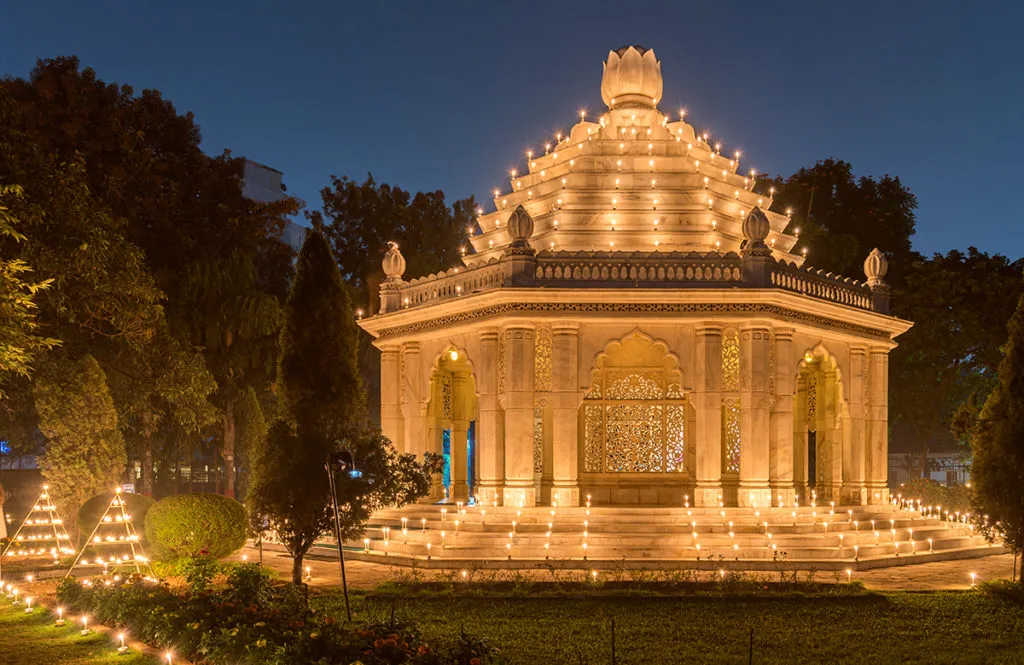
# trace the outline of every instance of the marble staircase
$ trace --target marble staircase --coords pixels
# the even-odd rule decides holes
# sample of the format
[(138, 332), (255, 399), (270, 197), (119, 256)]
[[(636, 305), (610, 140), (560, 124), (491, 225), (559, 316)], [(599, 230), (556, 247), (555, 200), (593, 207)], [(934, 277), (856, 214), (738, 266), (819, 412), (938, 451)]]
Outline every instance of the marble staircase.
[[(345, 542), (346, 558), (396, 565), (436, 568), (542, 568), (546, 567), (603, 569), (620, 566), (659, 568), (717, 568), (727, 564), (731, 569), (758, 570), (796, 569), (857, 570), (1002, 553), (1003, 547), (989, 544), (968, 523), (890, 505), (878, 506), (771, 508), (756, 510), (748, 508), (542, 507), (523, 508), (417, 504), (397, 510), (382, 510), (373, 516), (362, 541)], [(318, 550), (334, 549), (334, 542), (318, 544)]]

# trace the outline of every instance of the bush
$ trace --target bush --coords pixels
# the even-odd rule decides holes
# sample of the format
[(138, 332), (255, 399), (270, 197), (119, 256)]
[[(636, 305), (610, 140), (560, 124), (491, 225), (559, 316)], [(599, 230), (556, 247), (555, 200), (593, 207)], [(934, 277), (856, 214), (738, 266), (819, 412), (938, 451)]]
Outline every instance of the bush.
[(931, 479), (914, 478), (908, 480), (901, 484), (897, 491), (906, 499), (921, 500), (923, 506), (942, 506), (943, 511), (967, 513), (971, 511), (971, 489), (963, 485), (947, 486)]
[(186, 582), (189, 588), (195, 593), (203, 593), (208, 591), (212, 588), (213, 580), (219, 570), (219, 565), (217, 559), (204, 553), (187, 559), (183, 569)]
[[(109, 505), (113, 497), (111, 493), (95, 495), (86, 501), (78, 511), (78, 523), (80, 531), (80, 541), (84, 541), (90, 535)], [(146, 545), (145, 532), (145, 522), (149, 509), (156, 503), (152, 498), (142, 495), (131, 493), (122, 493), (122, 497), (126, 504), (126, 509), (132, 518), (132, 523), (144, 546)]]
[(188, 558), (204, 555), (220, 558), (235, 552), (246, 542), (246, 515), (244, 507), (234, 499), (214, 494), (185, 494), (164, 499), (156, 503), (149, 511), (145, 525), (147, 538), (154, 555), (164, 559)]
[(236, 567), (226, 589), (216, 589), (203, 593), (182, 593), (133, 575), (110, 585), (86, 585), (70, 577), (58, 585), (57, 599), (69, 612), (87, 612), (99, 623), (127, 628), (135, 637), (157, 647), (172, 648), (183, 657), (210, 665), (319, 665), (325, 663), (362, 663), (366, 665), (497, 665), (504, 662), (497, 650), (485, 642), (462, 633), (439, 645), (427, 643), (414, 625), (402, 623), (342, 625), (333, 617), (311, 611), (302, 592), (295, 585), (269, 584), (253, 563)]

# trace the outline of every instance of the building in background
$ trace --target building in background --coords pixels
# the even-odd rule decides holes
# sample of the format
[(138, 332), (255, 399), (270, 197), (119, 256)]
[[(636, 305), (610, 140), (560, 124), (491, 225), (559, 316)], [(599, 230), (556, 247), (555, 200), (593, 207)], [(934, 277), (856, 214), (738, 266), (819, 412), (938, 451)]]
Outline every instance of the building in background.
[[(927, 466), (925, 477), (950, 487), (970, 483), (970, 461), (963, 456), (959, 451), (929, 451), (927, 455)], [(895, 491), (904, 483), (909, 480), (921, 477), (921, 456), (917, 454), (892, 452), (888, 455), (889, 473), (889, 488)]]
[[(286, 195), (287, 189), (283, 182), (283, 173), (278, 170), (254, 161), (248, 158), (243, 158), (244, 164), (242, 185), (243, 195), (250, 199), (261, 202), (271, 202), (281, 199)], [(288, 220), (281, 238), (298, 253), (305, 238), (306, 228)]]

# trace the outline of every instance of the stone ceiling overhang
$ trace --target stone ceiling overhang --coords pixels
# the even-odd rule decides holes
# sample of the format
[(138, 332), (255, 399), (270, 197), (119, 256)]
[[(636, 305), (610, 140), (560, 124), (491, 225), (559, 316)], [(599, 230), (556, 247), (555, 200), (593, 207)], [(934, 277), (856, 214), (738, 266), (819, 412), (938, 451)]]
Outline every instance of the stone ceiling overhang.
[(729, 321), (756, 319), (768, 320), (798, 328), (825, 330), (861, 338), (867, 343), (896, 346), (894, 339), (913, 327), (911, 322), (876, 312), (820, 300), (800, 294), (771, 289), (739, 289), (735, 288), (690, 290), (640, 289), (560, 289), (502, 288), (434, 304), (429, 307), (405, 309), (360, 320), (358, 325), (375, 338), (375, 346), (390, 340), (399, 340), (442, 329), (455, 331), (492, 320), (513, 319), (539, 320), (552, 319), (586, 322), (617, 322), (628, 316), (691, 322), (700, 320)]

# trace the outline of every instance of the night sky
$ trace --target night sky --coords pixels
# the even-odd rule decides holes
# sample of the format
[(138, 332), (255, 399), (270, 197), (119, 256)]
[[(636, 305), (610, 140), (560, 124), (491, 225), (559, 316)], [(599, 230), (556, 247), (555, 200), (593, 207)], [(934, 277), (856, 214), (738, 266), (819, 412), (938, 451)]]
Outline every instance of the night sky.
[(785, 175), (829, 156), (851, 161), (857, 175), (897, 174), (919, 198), (916, 250), (928, 252), (973, 246), (1018, 257), (1024, 254), (1024, 221), (1016, 195), (1022, 192), (1021, 153), (1024, 148), (1024, 78), (1020, 39), (1024, 4), (971, 2), (628, 3), (420, 2), (88, 2), (18, 2), (0, 9), (0, 74), (27, 76), (37, 58), (76, 54), (105, 80), (159, 89), (182, 111), (193, 111), (202, 129), (204, 149), (213, 155), (226, 148), (283, 171), (288, 189), (315, 208), (331, 174), (376, 178), (411, 190), (442, 189), (451, 201), (472, 194), (484, 199), (495, 186), (507, 187), (507, 169), (524, 161), (523, 153), (571, 126), (581, 107), (600, 112), (601, 63), (609, 50), (633, 42), (653, 48), (662, 62), (665, 112), (687, 107), (689, 121), (724, 143), (723, 152), (743, 151), (743, 166)]

